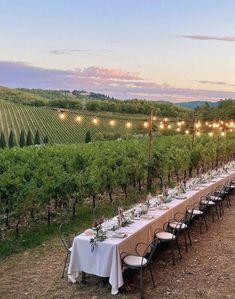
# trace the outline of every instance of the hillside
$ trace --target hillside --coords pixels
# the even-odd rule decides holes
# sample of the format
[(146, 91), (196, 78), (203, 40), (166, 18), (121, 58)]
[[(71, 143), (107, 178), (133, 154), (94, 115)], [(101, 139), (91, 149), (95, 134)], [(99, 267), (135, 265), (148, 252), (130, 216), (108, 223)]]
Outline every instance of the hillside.
[(91, 92), (79, 91), (53, 90), (31, 89), (13, 89), (2, 87), (0, 90), (0, 99), (33, 106), (43, 106), (60, 108), (71, 109), (81, 109), (96, 112), (103, 111), (134, 114), (150, 115), (149, 114), (152, 108), (159, 117), (177, 117), (181, 118), (187, 116), (191, 110), (187, 108), (178, 106), (172, 103), (166, 102), (158, 102), (135, 99), (125, 100), (120, 100), (108, 97), (108, 96)]
[[(17, 143), (19, 139), (20, 131), (23, 130), (27, 133), (29, 128), (33, 134), (38, 129), (42, 138), (47, 135), (50, 143), (66, 144), (75, 143), (80, 143), (84, 142), (86, 133), (88, 130), (91, 132), (92, 140), (95, 138), (101, 138), (105, 135), (112, 139), (112, 138), (125, 135), (141, 127), (144, 118), (139, 117), (140, 121), (136, 120), (132, 128), (126, 128), (126, 123), (129, 118), (130, 122), (133, 119), (124, 115), (121, 116), (117, 114), (97, 114), (98, 123), (96, 125), (92, 122), (95, 114), (88, 114), (83, 111), (79, 111), (76, 113), (66, 112), (64, 119), (60, 119), (60, 114), (55, 110), (42, 107), (33, 107), (0, 100), (0, 132), (4, 133), (6, 139), (8, 138), (10, 130), (13, 130), (16, 141)], [(112, 126), (109, 123), (111, 118), (115, 119), (116, 123)], [(76, 118), (79, 114), (81, 116), (81, 120), (79, 123)]]

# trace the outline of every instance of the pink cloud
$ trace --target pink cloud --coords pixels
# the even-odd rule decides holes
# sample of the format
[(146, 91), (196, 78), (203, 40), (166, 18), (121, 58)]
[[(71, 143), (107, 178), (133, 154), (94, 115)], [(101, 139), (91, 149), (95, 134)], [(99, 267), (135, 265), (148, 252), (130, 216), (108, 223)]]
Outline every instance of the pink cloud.
[(123, 99), (138, 98), (153, 100), (162, 100), (176, 102), (188, 100), (218, 100), (222, 98), (235, 98), (235, 92), (210, 90), (206, 89), (194, 89), (174, 87), (166, 83), (160, 84), (144, 80), (139, 73), (131, 72), (123, 70), (92, 66), (83, 69), (79, 68), (72, 70), (58, 70), (39, 68), (25, 63), (17, 62), (0, 61), (0, 85), (4, 86), (13, 87), (38, 88), (47, 89), (79, 90), (86, 89), (84, 90), (107, 94), (111, 96)]
[(118, 79), (123, 80), (139, 80), (141, 79), (139, 73), (135, 72), (130, 72), (122, 70), (116, 69), (107, 68), (103, 67), (87, 67), (89, 68), (84, 68), (83, 70), (79, 68), (77, 69), (76, 70), (79, 76), (86, 77), (98, 78), (103, 79), (114, 80)]

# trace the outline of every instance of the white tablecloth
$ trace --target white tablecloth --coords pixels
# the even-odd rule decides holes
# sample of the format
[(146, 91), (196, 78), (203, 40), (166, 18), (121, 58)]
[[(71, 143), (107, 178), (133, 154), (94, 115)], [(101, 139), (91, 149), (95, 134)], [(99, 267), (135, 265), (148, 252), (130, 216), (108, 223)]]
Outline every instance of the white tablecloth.
[(212, 182), (207, 184), (200, 190), (191, 190), (186, 192), (187, 199), (181, 200), (174, 200), (167, 204), (165, 204), (170, 209), (164, 210), (159, 210), (149, 211), (148, 214), (153, 216), (154, 218), (150, 220), (141, 219), (126, 227), (121, 228), (119, 231), (124, 232), (129, 236), (124, 239), (107, 239), (103, 242), (98, 243), (93, 252), (91, 250), (90, 237), (82, 234), (75, 237), (73, 243), (71, 250), (71, 255), (68, 272), (69, 281), (75, 282), (78, 276), (80, 271), (102, 277), (109, 277), (109, 282), (112, 287), (111, 294), (118, 294), (118, 288), (124, 284), (123, 279), (120, 254), (122, 252), (134, 253), (135, 247), (138, 242), (143, 242), (148, 243), (152, 240), (154, 231), (157, 228), (162, 228), (163, 224), (174, 216), (175, 212), (180, 212), (184, 213), (187, 206), (199, 201), (201, 197), (211, 192), (217, 187), (224, 184), (227, 181), (235, 177), (235, 171), (231, 171), (227, 175), (217, 179)]

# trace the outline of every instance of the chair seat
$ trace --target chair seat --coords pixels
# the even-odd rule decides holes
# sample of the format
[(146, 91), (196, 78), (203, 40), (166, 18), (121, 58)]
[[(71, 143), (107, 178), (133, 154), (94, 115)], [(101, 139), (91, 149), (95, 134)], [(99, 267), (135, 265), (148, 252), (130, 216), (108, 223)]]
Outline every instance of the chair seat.
[(141, 256), (129, 255), (127, 255), (123, 260), (123, 262), (127, 265), (131, 267), (141, 267), (141, 265), (146, 265), (147, 263), (147, 259)]
[(195, 215), (202, 215), (203, 213), (203, 212), (197, 209), (192, 209), (194, 210), (190, 210), (186, 211), (190, 214)]
[(168, 232), (158, 232), (156, 235), (156, 236), (158, 239), (167, 241), (168, 240), (172, 240), (176, 238), (177, 237), (173, 234)]
[(221, 197), (215, 196), (211, 195), (213, 196), (210, 196), (210, 199), (213, 201), (221, 201), (222, 200)]
[(200, 202), (206, 205), (211, 206), (215, 205), (215, 202), (211, 200), (207, 201), (208, 200), (203, 200)]
[(172, 222), (168, 224), (170, 225), (169, 226), (174, 229), (186, 229), (187, 227), (188, 226), (184, 223), (180, 222)]

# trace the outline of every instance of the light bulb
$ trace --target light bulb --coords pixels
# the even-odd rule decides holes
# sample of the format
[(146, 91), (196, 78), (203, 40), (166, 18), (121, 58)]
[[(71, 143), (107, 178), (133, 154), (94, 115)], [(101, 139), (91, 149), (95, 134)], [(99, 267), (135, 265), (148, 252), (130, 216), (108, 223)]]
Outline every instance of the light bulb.
[(95, 116), (92, 121), (95, 125), (98, 123), (98, 120)]
[(146, 120), (143, 125), (146, 129), (148, 126), (148, 122)]
[(110, 120), (110, 125), (113, 126), (115, 125), (115, 121), (114, 120)]

